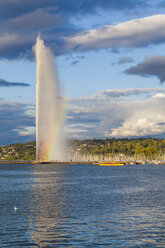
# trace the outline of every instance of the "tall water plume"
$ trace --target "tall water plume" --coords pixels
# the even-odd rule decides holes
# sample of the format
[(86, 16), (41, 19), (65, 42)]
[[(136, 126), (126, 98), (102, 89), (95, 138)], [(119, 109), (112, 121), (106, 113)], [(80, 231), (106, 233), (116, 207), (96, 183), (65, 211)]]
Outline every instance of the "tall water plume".
[(38, 35), (36, 42), (35, 48), (36, 62), (37, 80), (36, 89), (36, 160), (39, 161), (52, 161), (50, 160), (64, 161), (64, 145), (63, 126), (62, 122), (64, 109), (62, 99), (59, 92), (59, 83), (57, 73), (55, 69), (54, 61), (54, 57), (50, 49), (44, 45), (44, 41)]

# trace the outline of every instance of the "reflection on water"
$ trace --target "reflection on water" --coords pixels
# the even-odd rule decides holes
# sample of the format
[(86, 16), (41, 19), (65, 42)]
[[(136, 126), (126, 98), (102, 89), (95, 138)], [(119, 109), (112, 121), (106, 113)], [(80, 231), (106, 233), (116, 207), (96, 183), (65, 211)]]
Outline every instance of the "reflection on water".
[(62, 234), (62, 230), (60, 230), (60, 219), (62, 218), (61, 214), (61, 210), (65, 207), (64, 204), (65, 196), (63, 193), (62, 184), (60, 183), (60, 179), (63, 178), (63, 169), (58, 171), (59, 170), (55, 170), (50, 171), (48, 167), (43, 166), (43, 171), (38, 168), (33, 173), (34, 178), (33, 189), (33, 193), (34, 197), (32, 200), (31, 204), (34, 205), (33, 214), (30, 220), (34, 227), (31, 233), (32, 238), (39, 247), (48, 247), (49, 244), (53, 243), (56, 231), (58, 234), (56, 238), (57, 243)]
[[(149, 167), (145, 166), (104, 167), (93, 165), (0, 165), (0, 247), (104, 247), (165, 247), (165, 233), (164, 229), (165, 213), (165, 184), (164, 180), (165, 166), (155, 165)], [(18, 210), (14, 211), (15, 206)]]

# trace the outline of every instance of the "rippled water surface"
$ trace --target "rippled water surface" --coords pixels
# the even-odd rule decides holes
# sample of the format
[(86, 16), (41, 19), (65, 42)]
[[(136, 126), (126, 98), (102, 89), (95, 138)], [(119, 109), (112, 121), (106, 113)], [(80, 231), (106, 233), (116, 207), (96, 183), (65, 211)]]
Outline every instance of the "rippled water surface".
[[(141, 166), (143, 165), (116, 167), (103, 167), (96, 165), (27, 165), (0, 165), (0, 248), (7, 247), (43, 247), (47, 248), (52, 247), (124, 247), (165, 247), (165, 166), (161, 165)], [(19, 208), (14, 210), (14, 207)]]

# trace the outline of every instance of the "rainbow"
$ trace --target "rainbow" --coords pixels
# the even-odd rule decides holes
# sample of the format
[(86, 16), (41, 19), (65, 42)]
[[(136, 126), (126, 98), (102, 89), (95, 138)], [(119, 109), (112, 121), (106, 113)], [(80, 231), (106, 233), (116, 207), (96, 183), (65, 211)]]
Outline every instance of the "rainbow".
[(59, 136), (61, 135), (61, 127), (63, 127), (65, 118), (66, 116), (66, 103), (65, 99), (62, 99), (60, 106), (59, 112), (59, 116), (57, 117), (58, 121), (56, 127), (53, 128), (50, 132), (51, 139), (48, 145), (47, 150), (48, 151), (47, 154), (46, 159), (49, 161), (54, 160), (53, 156), (54, 152), (57, 148), (58, 144), (58, 142), (60, 138)]

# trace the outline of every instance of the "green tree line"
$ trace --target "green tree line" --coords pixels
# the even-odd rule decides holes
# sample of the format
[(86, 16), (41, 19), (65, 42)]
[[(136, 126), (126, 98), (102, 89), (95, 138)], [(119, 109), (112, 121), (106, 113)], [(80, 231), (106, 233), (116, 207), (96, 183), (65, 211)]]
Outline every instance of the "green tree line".
[[(113, 139), (115, 138), (110, 139), (106, 138), (107, 139), (99, 139), (77, 140), (72, 140), (68, 141), (68, 149), (73, 150), (73, 152), (78, 152), (82, 154), (103, 155), (123, 155), (133, 157), (143, 157), (149, 159), (158, 159), (165, 155), (165, 139), (144, 138), (130, 139)], [(0, 160), (35, 160), (36, 156), (36, 142), (29, 142), (22, 144), (14, 144), (7, 146), (0, 146)]]

